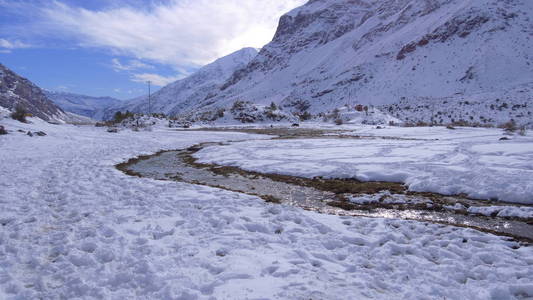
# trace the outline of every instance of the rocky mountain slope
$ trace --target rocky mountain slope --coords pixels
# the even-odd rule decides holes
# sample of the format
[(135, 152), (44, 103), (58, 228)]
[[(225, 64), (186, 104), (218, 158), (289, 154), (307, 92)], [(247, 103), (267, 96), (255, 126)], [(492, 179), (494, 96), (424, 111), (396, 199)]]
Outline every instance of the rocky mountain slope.
[(215, 99), (220, 104), (231, 102), (236, 98), (262, 103), (277, 102), (289, 107), (302, 102), (308, 103), (311, 111), (318, 112), (345, 104), (386, 104), (413, 97), (448, 97), (456, 94), (467, 95), (501, 90), (533, 81), (533, 39), (533, 2), (525, 0), (502, 1), (484, 0), (469, 1), (459, 0), (368, 0), (314, 0), (282, 17), (275, 37), (248, 66), (235, 73)]
[[(531, 96), (516, 92), (533, 82), (533, 2), (528, 0), (313, 0), (281, 17), (275, 37), (244, 67), (237, 70), (224, 83), (185, 85), (179, 82), (161, 90), (166, 105), (156, 108), (171, 115), (185, 115), (193, 119), (210, 111), (229, 110), (236, 101), (248, 101), (263, 107), (273, 102), (285, 111), (300, 113), (306, 111), (315, 115), (346, 106), (352, 107), (356, 104), (380, 106), (409, 101), (426, 101), (430, 103), (442, 103), (444, 98), (460, 102), (474, 97), (481, 106), (487, 100), (495, 101), (505, 96), (508, 102), (532, 102)], [(514, 112), (501, 110), (495, 120), (507, 120), (515, 117)], [(426, 110), (416, 116), (427, 119), (432, 110)], [(473, 105), (471, 110), (474, 115), (480, 110)], [(478, 120), (483, 116), (475, 115), (474, 119)], [(171, 94), (184, 95), (177, 98)], [(404, 116), (396, 111), (395, 116)]]
[(97, 120), (102, 120), (104, 110), (112, 106), (120, 105), (123, 101), (109, 97), (94, 97), (70, 93), (62, 92), (45, 91), (45, 95), (64, 110), (70, 112)]
[(435, 98), (421, 97), (405, 98), (396, 103), (382, 106), (380, 109), (399, 119), (403, 120), (409, 124), (424, 123), (441, 125), (450, 124), (463, 125), (486, 126), (501, 125), (513, 123), (518, 127), (533, 128), (533, 103), (532, 99), (533, 91), (533, 83), (531, 84), (524, 84), (508, 90), (467, 95), (457, 94), (449, 97)]
[(13, 111), (17, 105), (21, 105), (30, 113), (34, 116), (50, 122), (61, 122), (69, 120), (72, 117), (67, 114), (60, 108), (50, 101), (42, 90), (30, 81), (18, 75), (1, 64), (0, 65), (0, 106)]
[[(219, 90), (222, 83), (226, 80), (237, 70), (246, 66), (257, 54), (256, 48), (244, 48), (203, 67), (187, 78), (177, 81), (166, 86), (151, 96), (152, 108), (152, 112), (163, 113), (170, 115), (176, 115), (190, 108), (200, 105), (207, 105), (214, 102), (206, 100), (216, 95)], [(139, 113), (148, 113), (148, 96), (143, 96), (109, 108), (104, 112), (104, 118), (109, 119), (118, 111), (128, 111)]]

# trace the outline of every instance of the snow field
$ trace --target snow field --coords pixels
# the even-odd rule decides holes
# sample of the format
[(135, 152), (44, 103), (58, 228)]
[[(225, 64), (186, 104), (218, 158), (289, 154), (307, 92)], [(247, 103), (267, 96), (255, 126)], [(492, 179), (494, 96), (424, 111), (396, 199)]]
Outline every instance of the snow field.
[(533, 296), (533, 250), (502, 238), (472, 230), (410, 221), (341, 217), (317, 214), (286, 206), (268, 204), (255, 197), (194, 185), (129, 177), (115, 169), (113, 165), (131, 157), (164, 149), (182, 148), (204, 141), (236, 140), (260, 137), (235, 133), (197, 132), (174, 132), (157, 129), (151, 132), (122, 131), (115, 135), (98, 128), (48, 125), (37, 121), (31, 125), (2, 120), (8, 129), (44, 130), (49, 136), (31, 138), (16, 131), (0, 138), (0, 299), (44, 298), (49, 299), (75, 298), (138, 299), (355, 299), (361, 298), (446, 299), (509, 299)]
[(328, 178), (354, 178), (364, 181), (380, 181), (403, 182), (413, 191), (432, 192), (448, 195), (463, 193), (473, 198), (484, 199), (497, 199), (502, 201), (533, 204), (533, 138), (529, 136), (512, 136), (510, 141), (500, 141), (504, 131), (497, 129), (460, 128), (452, 131), (442, 127), (426, 128), (396, 128), (376, 129), (367, 126), (346, 135), (371, 136), (369, 138), (274, 140), (249, 141), (223, 146), (208, 147), (194, 155), (202, 162), (236, 166), (247, 170), (307, 177), (322, 176)]

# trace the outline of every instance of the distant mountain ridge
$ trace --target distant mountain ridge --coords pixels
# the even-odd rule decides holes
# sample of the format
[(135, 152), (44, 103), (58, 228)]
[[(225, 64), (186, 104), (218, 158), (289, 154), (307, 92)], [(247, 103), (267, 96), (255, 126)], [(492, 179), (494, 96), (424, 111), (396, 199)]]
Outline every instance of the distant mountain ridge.
[(103, 118), (104, 110), (112, 106), (122, 103), (122, 101), (111, 97), (95, 97), (65, 92), (45, 91), (47, 97), (64, 110), (70, 112), (97, 120), (102, 120)]

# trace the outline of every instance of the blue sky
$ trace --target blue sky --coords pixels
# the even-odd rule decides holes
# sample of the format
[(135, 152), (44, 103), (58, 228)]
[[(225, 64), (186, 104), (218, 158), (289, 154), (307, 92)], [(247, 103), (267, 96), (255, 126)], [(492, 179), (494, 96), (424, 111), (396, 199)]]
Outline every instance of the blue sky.
[(260, 47), (270, 41), (275, 31), (279, 17), (287, 11), (304, 3), (304, 0), (131, 0), (0, 0), (0, 62), (45, 89), (70, 92), (94, 96), (110, 96), (123, 99), (129, 99), (146, 93), (146, 81), (151, 80), (156, 88), (185, 77), (207, 63), (245, 47)]

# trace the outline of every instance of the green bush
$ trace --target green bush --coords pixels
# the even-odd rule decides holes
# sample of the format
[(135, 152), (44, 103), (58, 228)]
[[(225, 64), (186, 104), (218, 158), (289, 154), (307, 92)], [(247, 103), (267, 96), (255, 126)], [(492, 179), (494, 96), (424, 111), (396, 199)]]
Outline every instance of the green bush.
[(115, 113), (113, 120), (114, 123), (120, 123), (125, 120), (134, 117), (134, 114), (131, 112), (127, 111), (124, 113), (123, 113), (119, 111)]

